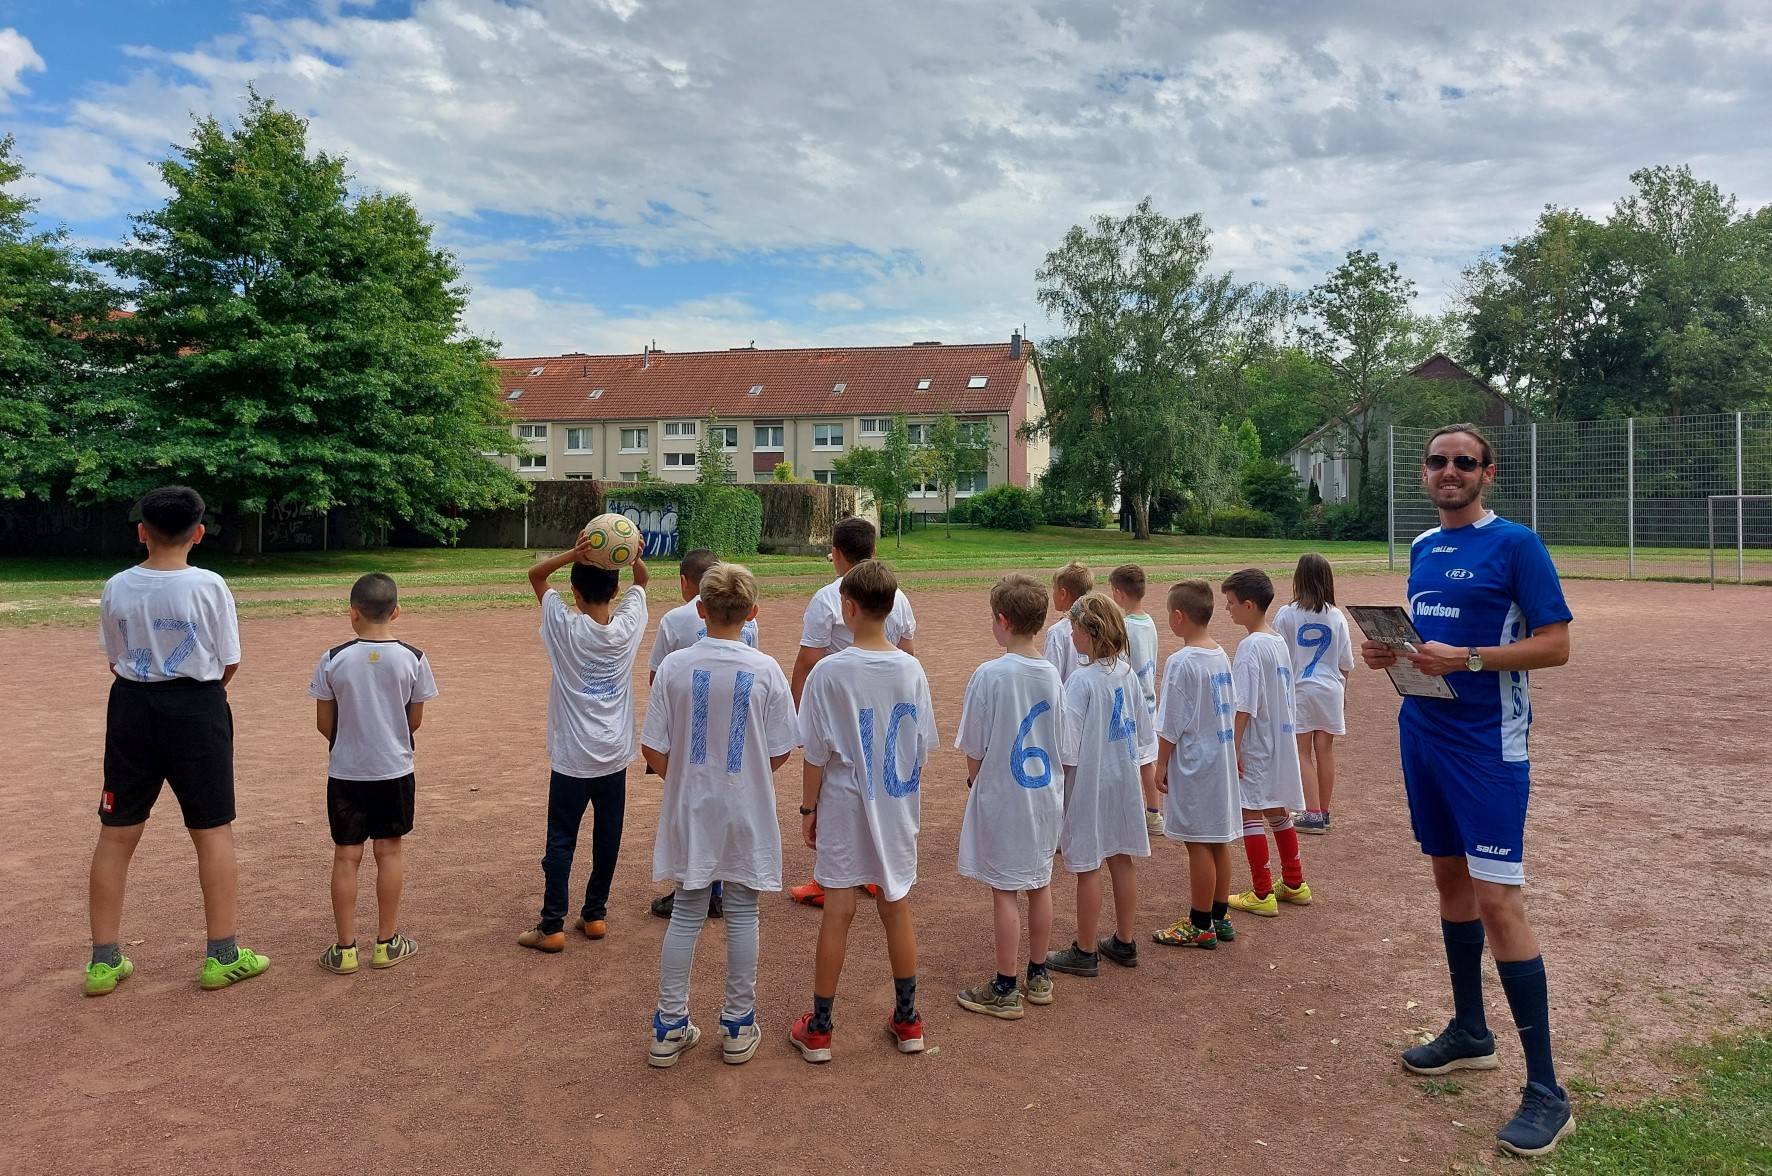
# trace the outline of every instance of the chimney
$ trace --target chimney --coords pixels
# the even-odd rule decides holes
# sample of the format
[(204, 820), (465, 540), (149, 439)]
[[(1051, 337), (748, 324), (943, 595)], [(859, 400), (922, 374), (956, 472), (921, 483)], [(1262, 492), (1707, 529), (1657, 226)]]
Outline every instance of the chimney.
[(649, 344), (643, 347), (643, 361), (642, 366), (644, 371), (650, 367), (651, 348)]
[(1012, 332), (1009, 345), (1009, 357), (1013, 360), (1019, 360), (1022, 355), (1022, 347), (1023, 337), (1018, 329)]

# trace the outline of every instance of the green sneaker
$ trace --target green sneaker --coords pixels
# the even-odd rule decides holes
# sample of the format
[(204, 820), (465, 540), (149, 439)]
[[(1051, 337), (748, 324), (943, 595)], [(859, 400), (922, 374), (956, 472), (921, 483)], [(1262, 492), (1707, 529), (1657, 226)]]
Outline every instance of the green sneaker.
[(218, 990), (243, 980), (257, 976), (267, 970), (271, 962), (269, 957), (255, 953), (251, 949), (241, 946), (236, 959), (225, 966), (213, 957), (207, 957), (201, 973), (200, 987), (205, 990)]
[(87, 997), (95, 997), (109, 994), (125, 979), (132, 975), (134, 969), (132, 961), (126, 956), (122, 956), (118, 965), (111, 965), (97, 962), (89, 963), (85, 976), (84, 992)]
[(388, 941), (377, 941), (374, 947), (371, 963), (372, 968), (383, 969), (395, 966), (417, 953), (418, 947), (415, 941), (401, 933), (397, 933)]
[(1054, 985), (1049, 974), (1043, 972), (1025, 980), (1023, 986), (1023, 996), (1027, 1003), (1038, 1005), (1049, 1005), (1054, 1003)]
[(1223, 942), (1233, 941), (1236, 937), (1236, 933), (1228, 918), (1213, 920), (1213, 929), (1218, 941)]
[(351, 974), (357, 972), (359, 965), (357, 947), (353, 944), (349, 946), (340, 946), (336, 944), (329, 946), (322, 954), (318, 961), (320, 967), (336, 974)]
[(1001, 1019), (1021, 1019), (1024, 1014), (1019, 990), (1013, 988), (1007, 993), (998, 993), (992, 981), (958, 992), (958, 1003), (965, 1009)]

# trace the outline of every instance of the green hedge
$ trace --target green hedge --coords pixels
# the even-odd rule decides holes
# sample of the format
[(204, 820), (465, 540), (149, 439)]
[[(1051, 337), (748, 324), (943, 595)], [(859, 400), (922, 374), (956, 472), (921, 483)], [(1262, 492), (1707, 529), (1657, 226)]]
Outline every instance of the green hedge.
[(762, 500), (747, 489), (734, 485), (644, 483), (620, 485), (609, 497), (647, 509), (676, 509), (679, 552), (705, 546), (725, 558), (756, 555), (762, 524)]
[(1268, 512), (1242, 506), (1226, 505), (1213, 512), (1205, 533), (1216, 536), (1246, 538), (1268, 538), (1278, 536), (1281, 532), (1277, 520)]
[(602, 484), (593, 480), (563, 480), (559, 481), (538, 481), (530, 484), (529, 518), (532, 530), (556, 531), (564, 533), (576, 533), (588, 522), (604, 512), (605, 492)]
[(963, 521), (991, 529), (1022, 531), (1031, 531), (1041, 518), (1041, 510), (1037, 496), (1026, 488), (1013, 485), (998, 485), (973, 495), (964, 502), (964, 514), (956, 513), (953, 521)]

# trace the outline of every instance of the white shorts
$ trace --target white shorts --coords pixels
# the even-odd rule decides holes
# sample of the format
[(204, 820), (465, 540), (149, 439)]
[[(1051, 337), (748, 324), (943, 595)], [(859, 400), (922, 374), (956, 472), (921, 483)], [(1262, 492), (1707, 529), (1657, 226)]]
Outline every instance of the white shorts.
[(1295, 729), (1296, 733), (1325, 732), (1338, 736), (1345, 734), (1344, 693), (1342, 688), (1301, 687), (1295, 691)]

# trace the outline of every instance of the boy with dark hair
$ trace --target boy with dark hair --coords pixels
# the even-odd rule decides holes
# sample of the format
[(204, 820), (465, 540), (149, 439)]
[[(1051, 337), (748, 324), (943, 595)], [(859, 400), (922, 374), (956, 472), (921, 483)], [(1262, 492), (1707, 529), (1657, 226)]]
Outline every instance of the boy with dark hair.
[[(1267, 613), (1275, 594), (1271, 579), (1260, 569), (1250, 568), (1232, 574), (1221, 583), (1229, 617), (1249, 634), (1236, 647), (1233, 671), (1237, 711), (1234, 722), (1234, 739), (1243, 811), (1243, 840), (1251, 874), (1252, 889), (1229, 897), (1231, 907), (1268, 918), (1278, 915), (1278, 901), (1307, 906), (1313, 897), (1305, 876), (1291, 812), (1305, 806), (1294, 731), (1295, 711), (1290, 654), (1283, 638), (1268, 623)], [(1270, 828), (1281, 858), (1282, 880), (1273, 881), (1267, 839)]]
[[(801, 646), (791, 675), (791, 687), (797, 707), (810, 672), (821, 660), (850, 646), (855, 639), (844, 618), (840, 588), (844, 576), (855, 566), (874, 557), (877, 535), (874, 526), (864, 518), (854, 516), (839, 521), (833, 528), (830, 559), (838, 578), (817, 591), (805, 610)], [(903, 591), (895, 591), (883, 629), (887, 643), (914, 657), (915, 616)], [(814, 880), (789, 889), (791, 900), (813, 906), (823, 905), (823, 889)]]
[(335, 846), (330, 890), (338, 936), (318, 960), (323, 969), (340, 974), (354, 973), (359, 967), (355, 929), (358, 874), (365, 840), (374, 842), (378, 926), (370, 967), (381, 969), (397, 965), (417, 952), (417, 943), (397, 930), (404, 875), (402, 837), (412, 830), (415, 804), (414, 735), (421, 723), (424, 703), (438, 694), (431, 667), (423, 652), (392, 637), (391, 625), (400, 617), (396, 583), (382, 572), (360, 576), (350, 591), (349, 618), (356, 638), (328, 651), (319, 661), (308, 691), (316, 706), (316, 727), (329, 743), (327, 801), (330, 830)]
[(237, 944), (237, 864), (232, 826), (235, 815), (232, 717), (225, 690), (241, 658), (234, 600), (221, 576), (188, 564), (190, 549), (204, 538), (204, 499), (188, 486), (166, 486), (148, 492), (139, 502), (138, 537), (148, 550), (143, 562), (110, 578), (102, 592), (100, 642), (114, 676), (107, 707), (100, 836), (91, 862), (89, 900), (93, 950), (84, 981), (86, 996), (104, 996), (134, 972), (133, 962), (119, 952), (120, 924), (129, 864), (163, 784), (170, 784), (195, 847), (208, 936), (199, 985), (210, 991), (263, 973), (271, 960)]
[(791, 1028), (790, 1039), (809, 1063), (831, 1060), (832, 1008), (860, 887), (874, 886), (897, 996), (888, 1031), (900, 1053), (923, 1051), (923, 1024), (916, 1008), (916, 944), (907, 895), (916, 878), (921, 769), (938, 740), (927, 681), (919, 661), (890, 643), (885, 626), (899, 594), (895, 577), (886, 566), (870, 558), (850, 568), (841, 581), (842, 620), (855, 642), (814, 665), (805, 684), (799, 715), (804, 755), (803, 840), (817, 851), (815, 879), (827, 891), (815, 958), (813, 1007)]
[[(1143, 610), (1148, 578), (1140, 565), (1128, 563), (1114, 568), (1109, 574), (1110, 596), (1123, 612), (1128, 641), (1127, 657), (1137, 679), (1146, 708), (1154, 718), (1157, 710), (1157, 665), (1159, 650), (1159, 638), (1154, 620)], [(1157, 763), (1154, 759), (1145, 765), (1141, 777), (1147, 832), (1154, 837), (1164, 833), (1162, 802), (1156, 786)]]
[[(645, 588), (650, 576), (642, 558), (634, 558), (631, 586), (615, 601), (621, 573), (590, 564), (590, 540), (582, 535), (574, 549), (541, 560), (529, 569), (528, 580), (542, 608), (541, 639), (551, 667), (547, 742), (551, 766), (546, 847), (543, 858), (544, 895), (539, 924), (518, 937), (519, 945), (549, 953), (564, 950), (568, 884), (580, 826), (587, 807), (593, 809), (592, 864), (580, 917), (574, 926), (595, 941), (606, 936), (607, 901), (619, 850), (624, 817), (626, 772), (637, 751), (631, 675), (648, 619)], [(573, 609), (548, 583), (550, 575), (569, 564)]]

